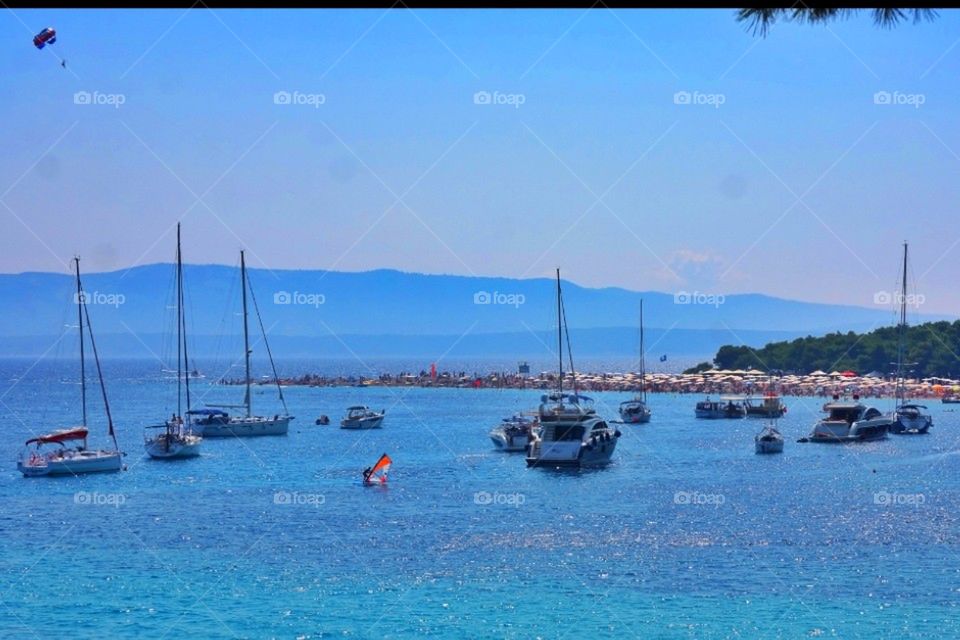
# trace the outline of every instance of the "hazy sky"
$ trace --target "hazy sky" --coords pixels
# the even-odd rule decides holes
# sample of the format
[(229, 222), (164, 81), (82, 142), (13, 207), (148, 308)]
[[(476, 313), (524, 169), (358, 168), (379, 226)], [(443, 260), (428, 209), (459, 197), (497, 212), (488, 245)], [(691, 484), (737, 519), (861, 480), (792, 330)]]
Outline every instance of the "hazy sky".
[[(68, 258), (79, 251), (89, 271), (172, 259), (173, 224), (182, 217), (187, 261), (235, 264), (238, 247), (247, 247), (253, 267), (359, 270), (387, 267), (413, 271), (522, 277), (547, 275), (558, 265), (578, 284), (669, 291), (762, 292), (784, 297), (871, 306), (876, 291), (895, 287), (902, 240), (911, 241), (911, 268), (929, 313), (960, 309), (960, 232), (956, 212), (960, 197), (960, 13), (942, 10), (937, 21), (882, 30), (866, 14), (825, 27), (777, 24), (766, 39), (750, 35), (728, 11), (385, 11), (21, 11), (0, 13), (0, 141), (0, 272), (65, 271)], [(65, 70), (53, 54), (33, 48), (31, 36), (45, 26), (56, 27), (59, 41), (49, 50), (68, 59)]]

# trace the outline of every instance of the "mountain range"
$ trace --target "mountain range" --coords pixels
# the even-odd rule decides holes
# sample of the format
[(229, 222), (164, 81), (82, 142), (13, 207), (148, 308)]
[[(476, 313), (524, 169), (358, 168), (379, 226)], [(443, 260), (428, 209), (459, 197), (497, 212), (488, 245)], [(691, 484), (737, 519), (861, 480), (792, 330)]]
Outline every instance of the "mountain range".
[[(388, 270), (356, 272), (248, 269), (251, 286), (251, 333), (258, 332), (255, 303), (276, 354), (304, 356), (365, 354), (384, 355), (543, 355), (555, 347), (556, 307), (555, 282), (547, 278), (518, 279), (420, 274)], [(571, 329), (575, 353), (586, 355), (636, 355), (638, 346), (639, 306), (643, 299), (647, 347), (651, 352), (711, 356), (723, 343), (761, 346), (767, 342), (836, 331), (864, 331), (895, 322), (893, 310), (787, 300), (760, 294), (710, 295), (695, 291), (669, 293), (608, 288), (589, 288), (563, 281), (565, 314)], [(170, 342), (173, 330), (174, 270), (171, 264), (151, 264), (119, 271), (82, 274), (91, 319), (105, 355), (143, 356)], [(0, 355), (39, 355), (71, 324), (76, 324), (75, 283), (71, 274), (29, 272), (18, 274), (0, 274), (0, 304), (14, 312), (0, 315)], [(210, 352), (241, 333), (239, 269), (220, 265), (184, 265), (184, 275), (191, 346), (198, 355)], [(929, 314), (920, 320), (954, 319)]]

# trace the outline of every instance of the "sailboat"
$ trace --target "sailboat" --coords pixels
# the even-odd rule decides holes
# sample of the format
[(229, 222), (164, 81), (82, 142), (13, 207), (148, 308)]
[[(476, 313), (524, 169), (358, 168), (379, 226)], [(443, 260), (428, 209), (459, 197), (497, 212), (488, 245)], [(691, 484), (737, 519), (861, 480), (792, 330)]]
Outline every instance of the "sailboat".
[(907, 326), (906, 306), (907, 296), (907, 267), (908, 246), (905, 241), (904, 245), (900, 311), (898, 327), (898, 339), (896, 379), (896, 403), (894, 411), (891, 415), (892, 421), (888, 432), (895, 434), (905, 435), (926, 434), (932, 425), (932, 417), (926, 412), (926, 406), (906, 402), (906, 388), (903, 369), (908, 364), (904, 363), (905, 347), (905, 337)]
[[(592, 400), (579, 394), (570, 350), (569, 331), (566, 325), (560, 280), (560, 273), (558, 268), (557, 276), (558, 357), (559, 363), (558, 388), (556, 393), (543, 395), (538, 410), (538, 416), (541, 429), (533, 434), (527, 450), (526, 464), (530, 467), (585, 467), (606, 465), (610, 461), (621, 433), (609, 427), (605, 421), (598, 416), (592, 405)], [(563, 393), (563, 350), (564, 336), (566, 340), (571, 372), (573, 379), (573, 394)]]
[(643, 314), (643, 302), (641, 299), (640, 306), (640, 391), (633, 399), (621, 403), (619, 409), (619, 413), (622, 423), (637, 424), (649, 422), (651, 415), (651, 411), (647, 405), (647, 396), (645, 382), (645, 364), (644, 341)]
[(385, 452), (378, 460), (373, 467), (364, 470), (363, 475), (363, 483), (365, 486), (378, 485), (385, 485), (387, 482), (387, 473), (392, 463), (391, 459)]
[[(17, 464), (18, 470), (26, 477), (66, 475), (101, 472), (114, 472), (122, 470), (122, 453), (119, 449), (99, 359), (80, 277), (79, 258), (75, 258), (76, 290), (76, 302), (78, 309), (78, 324), (80, 339), (80, 372), (82, 425), (73, 428), (56, 431), (27, 440)], [(107, 420), (108, 434), (113, 444), (113, 449), (90, 450), (87, 446), (88, 426), (85, 368), (84, 320), (93, 353)]]
[[(289, 422), (295, 418), (289, 415), (276, 369), (256, 300), (251, 287), (249, 292), (256, 312), (266, 351), (270, 362), (280, 401), (283, 407), (284, 413), (269, 417), (253, 415), (251, 399), (251, 384), (250, 357), (252, 352), (249, 343), (248, 314), (248, 294), (249, 282), (245, 265), (245, 252), (240, 251), (241, 270), (243, 325), (244, 330), (245, 392), (243, 405), (207, 405), (207, 408), (189, 410), (188, 415), (200, 417), (196, 424), (202, 428), (203, 437), (239, 437), (273, 435), (284, 435), (288, 433)], [(241, 416), (231, 416), (224, 408), (243, 408), (246, 412)]]
[[(182, 257), (180, 237), (180, 226), (178, 222), (177, 229), (176, 279), (177, 368), (177, 412), (163, 424), (147, 427), (144, 434), (144, 444), (146, 452), (151, 458), (168, 459), (194, 457), (200, 455), (202, 437), (194, 433), (190, 411), (191, 406), (189, 364), (187, 349), (184, 301)], [(185, 387), (186, 423), (181, 412), (182, 392)]]

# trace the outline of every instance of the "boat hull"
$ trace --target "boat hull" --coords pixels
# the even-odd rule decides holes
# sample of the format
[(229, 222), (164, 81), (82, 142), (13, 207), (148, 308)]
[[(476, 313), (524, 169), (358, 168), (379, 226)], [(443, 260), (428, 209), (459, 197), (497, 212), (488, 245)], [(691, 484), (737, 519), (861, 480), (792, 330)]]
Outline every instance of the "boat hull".
[(824, 421), (818, 423), (809, 439), (810, 442), (831, 443), (863, 442), (876, 441), (886, 439), (891, 423), (890, 419), (873, 419), (853, 423), (853, 425), (831, 423)]
[(521, 452), (526, 450), (530, 440), (526, 435), (518, 435), (510, 436), (500, 431), (496, 430), (490, 433), (490, 439), (498, 450), (509, 452)]
[(280, 435), (287, 435), (291, 417), (280, 417), (278, 418), (248, 419), (239, 418), (223, 422), (202, 425), (202, 436), (206, 438), (227, 437), (250, 437)]
[(526, 459), (527, 467), (534, 467), (555, 468), (559, 467), (576, 468), (605, 466), (609, 463), (615, 450), (618, 438), (612, 436), (608, 441), (604, 441), (593, 444), (578, 442), (542, 442), (533, 444), (531, 454)]
[(894, 418), (889, 431), (894, 434), (904, 435), (927, 434), (932, 424), (932, 419), (929, 415), (907, 416), (900, 414), (894, 414)]
[(341, 423), (341, 428), (351, 430), (377, 429), (382, 427), (384, 416), (379, 416), (375, 418), (349, 419), (344, 419)]
[(122, 453), (118, 451), (86, 451), (78, 452), (74, 451), (62, 457), (40, 456), (35, 460), (19, 460), (17, 466), (19, 471), (26, 477), (78, 475), (82, 474), (118, 472), (122, 469)]
[(194, 438), (175, 439), (168, 447), (165, 442), (161, 440), (153, 440), (145, 443), (145, 448), (146, 452), (151, 458), (160, 459), (173, 459), (195, 457), (200, 455), (202, 439), (194, 437)]
[(713, 410), (705, 410), (697, 409), (695, 412), (695, 417), (699, 419), (741, 419), (745, 417), (744, 413), (741, 411)]
[(755, 442), (755, 453), (760, 454), (774, 454), (783, 452), (784, 444), (784, 440), (765, 440), (757, 439)]
[(651, 417), (651, 413), (649, 409), (633, 412), (627, 411), (621, 411), (620, 414), (621, 422), (628, 424), (639, 424), (648, 423)]

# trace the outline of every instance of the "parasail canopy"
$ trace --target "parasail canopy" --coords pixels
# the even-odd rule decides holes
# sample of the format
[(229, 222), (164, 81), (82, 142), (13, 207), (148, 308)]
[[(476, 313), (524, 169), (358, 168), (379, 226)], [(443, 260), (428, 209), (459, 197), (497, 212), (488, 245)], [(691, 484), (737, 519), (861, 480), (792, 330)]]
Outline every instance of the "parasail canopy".
[(52, 27), (47, 27), (34, 36), (33, 41), (34, 46), (38, 49), (43, 49), (45, 45), (49, 44), (51, 45), (56, 42), (56, 31)]

